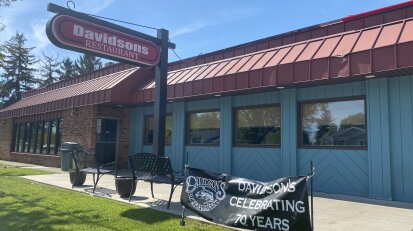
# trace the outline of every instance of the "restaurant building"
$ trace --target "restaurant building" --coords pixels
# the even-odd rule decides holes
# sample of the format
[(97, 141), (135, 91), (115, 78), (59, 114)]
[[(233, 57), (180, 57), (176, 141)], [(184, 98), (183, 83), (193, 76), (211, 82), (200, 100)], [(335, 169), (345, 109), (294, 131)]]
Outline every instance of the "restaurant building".
[[(192, 59), (170, 63), (168, 73), (166, 140), (166, 155), (170, 157), (175, 171), (183, 170), (185, 162), (194, 167), (265, 181), (291, 175), (308, 174), (310, 161), (314, 161), (316, 171), (314, 186), (316, 191), (380, 199), (413, 202), (413, 74), (413, 1), (392, 6), (293, 31), (202, 55)], [(151, 152), (153, 131), (154, 71), (149, 68), (141, 68), (123, 64), (113, 64), (95, 72), (25, 93), (23, 99), (0, 111), (0, 159), (54, 166), (60, 165), (59, 149), (61, 142), (72, 141), (77, 142), (87, 149), (94, 150), (106, 161), (117, 159), (122, 166), (127, 166), (127, 155), (142, 152)]]

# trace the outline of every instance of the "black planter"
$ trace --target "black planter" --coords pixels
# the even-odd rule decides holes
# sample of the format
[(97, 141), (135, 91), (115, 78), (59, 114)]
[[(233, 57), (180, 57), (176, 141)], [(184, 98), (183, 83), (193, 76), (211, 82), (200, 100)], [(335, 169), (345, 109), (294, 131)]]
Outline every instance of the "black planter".
[[(70, 181), (72, 185), (76, 186), (80, 186), (84, 184), (86, 180), (86, 172), (83, 172), (69, 171)], [(77, 174), (77, 178), (76, 176)]]
[[(115, 184), (117, 193), (121, 196), (119, 197), (129, 197), (131, 192), (132, 182), (132, 178), (117, 177), (116, 179), (115, 177)], [(135, 193), (137, 184), (136, 179), (133, 183), (133, 187), (132, 195)]]

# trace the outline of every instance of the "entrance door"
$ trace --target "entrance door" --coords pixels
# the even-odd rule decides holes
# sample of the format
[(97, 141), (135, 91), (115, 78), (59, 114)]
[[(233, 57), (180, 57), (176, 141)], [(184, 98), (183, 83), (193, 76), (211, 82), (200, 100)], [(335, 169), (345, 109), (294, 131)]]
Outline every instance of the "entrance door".
[(111, 119), (97, 119), (97, 123), (96, 144), (96, 153), (98, 162), (103, 164), (115, 161), (116, 157), (117, 143), (117, 120)]

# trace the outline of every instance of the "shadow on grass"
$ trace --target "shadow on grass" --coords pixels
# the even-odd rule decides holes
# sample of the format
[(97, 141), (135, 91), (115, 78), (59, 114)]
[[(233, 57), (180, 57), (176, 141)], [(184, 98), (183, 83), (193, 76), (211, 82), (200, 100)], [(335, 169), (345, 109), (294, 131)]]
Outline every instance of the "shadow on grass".
[(40, 196), (26, 195), (28, 196), (11, 194), (0, 191), (0, 207), (2, 208), (0, 212), (0, 230), (56, 230), (56, 227), (61, 226), (77, 224), (87, 224), (91, 221), (99, 219), (99, 215), (95, 214), (89, 214), (93, 211), (85, 209), (79, 209), (68, 211), (63, 211), (51, 205), (49, 206), (45, 202), (45, 198)]
[(159, 223), (164, 221), (171, 220), (176, 218), (176, 216), (163, 212), (154, 210), (149, 208), (137, 208), (135, 209), (130, 209), (125, 211), (120, 214), (123, 217), (136, 221), (142, 222), (148, 224), (152, 224)]

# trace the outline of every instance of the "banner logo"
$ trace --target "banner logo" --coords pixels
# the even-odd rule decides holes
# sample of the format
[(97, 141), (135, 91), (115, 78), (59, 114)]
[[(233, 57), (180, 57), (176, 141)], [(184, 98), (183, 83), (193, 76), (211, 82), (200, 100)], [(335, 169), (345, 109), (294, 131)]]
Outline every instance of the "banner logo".
[(201, 177), (188, 176), (186, 180), (186, 187), (185, 191), (188, 195), (191, 205), (195, 208), (200, 211), (209, 211), (213, 209), (226, 197), (225, 188), (225, 183), (221, 181), (213, 180)]

